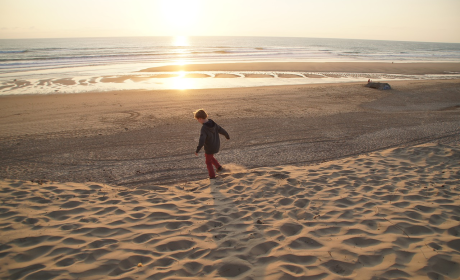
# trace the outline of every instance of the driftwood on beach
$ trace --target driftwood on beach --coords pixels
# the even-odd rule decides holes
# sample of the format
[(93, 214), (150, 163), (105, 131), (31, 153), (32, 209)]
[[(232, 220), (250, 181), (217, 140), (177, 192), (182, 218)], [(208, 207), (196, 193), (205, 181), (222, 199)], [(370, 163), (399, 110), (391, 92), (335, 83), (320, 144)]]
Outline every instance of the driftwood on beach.
[(366, 87), (375, 88), (375, 89), (384, 90), (390, 90), (391, 88), (391, 87), (388, 83), (372, 82), (368, 82), (366, 85)]

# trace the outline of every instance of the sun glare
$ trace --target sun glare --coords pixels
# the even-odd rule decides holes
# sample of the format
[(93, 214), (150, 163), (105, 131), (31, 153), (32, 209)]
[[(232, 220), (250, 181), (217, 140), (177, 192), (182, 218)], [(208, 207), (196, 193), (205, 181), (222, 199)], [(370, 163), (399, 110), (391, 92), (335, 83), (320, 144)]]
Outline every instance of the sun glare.
[(175, 65), (180, 65), (181, 66), (189, 64), (186, 62), (188, 61), (183, 60), (176, 60), (175, 63)]
[(193, 26), (197, 18), (199, 10), (199, 1), (187, 0), (167, 0), (161, 2), (162, 14), (165, 20), (169, 24), (165, 28), (169, 29), (171, 33), (180, 34), (187, 34), (193, 31)]
[(194, 87), (194, 79), (185, 78), (186, 73), (184, 71), (180, 71), (178, 76), (174, 78), (173, 79), (173, 88), (176, 89), (183, 90), (190, 89)]
[(183, 71), (179, 71), (178, 74), (179, 74), (176, 78), (176, 79), (180, 79), (185, 77), (185, 72)]
[(174, 37), (174, 41), (173, 44), (175, 46), (189, 46), (188, 37), (184, 36), (178, 36)]

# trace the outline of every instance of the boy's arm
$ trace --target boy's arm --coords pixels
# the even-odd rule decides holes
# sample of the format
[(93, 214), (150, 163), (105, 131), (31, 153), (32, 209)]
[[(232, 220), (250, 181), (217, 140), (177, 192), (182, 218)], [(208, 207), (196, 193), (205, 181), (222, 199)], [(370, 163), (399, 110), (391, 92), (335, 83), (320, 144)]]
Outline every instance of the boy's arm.
[(204, 145), (206, 139), (206, 135), (203, 130), (201, 130), (200, 135), (199, 142), (195, 153), (197, 154), (201, 149)]
[(224, 129), (220, 126), (218, 126), (217, 129), (219, 134), (221, 134), (225, 136), (227, 138), (225, 139), (230, 139), (230, 137), (226, 130)]

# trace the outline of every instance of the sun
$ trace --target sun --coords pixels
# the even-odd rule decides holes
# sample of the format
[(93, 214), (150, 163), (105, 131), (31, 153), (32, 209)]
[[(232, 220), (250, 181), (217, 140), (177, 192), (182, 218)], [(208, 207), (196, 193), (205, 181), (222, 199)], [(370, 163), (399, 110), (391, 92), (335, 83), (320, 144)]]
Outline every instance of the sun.
[(161, 2), (161, 9), (162, 15), (166, 24), (165, 28), (169, 29), (172, 34), (177, 35), (189, 35), (193, 30), (193, 26), (196, 21), (198, 17), (199, 9), (199, 1), (195, 0), (165, 0)]

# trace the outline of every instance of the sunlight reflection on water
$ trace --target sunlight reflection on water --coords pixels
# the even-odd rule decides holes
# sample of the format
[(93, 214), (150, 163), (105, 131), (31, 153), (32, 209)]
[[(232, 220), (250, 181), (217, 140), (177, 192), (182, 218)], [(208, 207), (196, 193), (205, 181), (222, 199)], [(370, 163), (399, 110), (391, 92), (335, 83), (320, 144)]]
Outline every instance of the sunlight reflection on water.
[(194, 85), (199, 83), (199, 81), (195, 81), (198, 79), (190, 78), (185, 78), (186, 73), (184, 71), (180, 71), (178, 76), (176, 77), (170, 78), (170, 79), (172, 83), (171, 89), (178, 89), (182, 90), (191, 89), (197, 88), (198, 85)]

